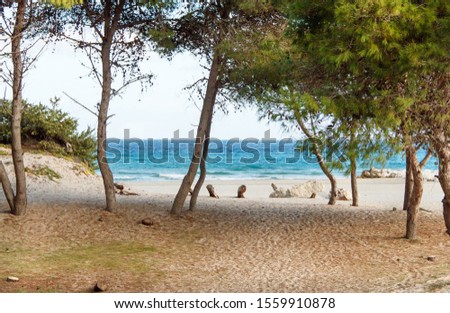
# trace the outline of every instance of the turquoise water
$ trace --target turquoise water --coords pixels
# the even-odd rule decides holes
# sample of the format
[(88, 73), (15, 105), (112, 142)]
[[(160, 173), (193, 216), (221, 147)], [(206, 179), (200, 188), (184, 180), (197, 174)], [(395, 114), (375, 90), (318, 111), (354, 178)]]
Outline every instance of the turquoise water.
[[(208, 179), (228, 180), (257, 179), (303, 179), (324, 177), (322, 171), (312, 155), (297, 149), (298, 145), (295, 141), (287, 139), (272, 142), (254, 139), (248, 139), (239, 142), (233, 139), (227, 140), (215, 140), (210, 143), (210, 152), (207, 161)], [(186, 173), (189, 166), (194, 142), (186, 140), (151, 140), (108, 140), (108, 159), (116, 181), (150, 181), (181, 180)], [(385, 169), (396, 170), (404, 170), (405, 164), (403, 155), (399, 154), (390, 158), (384, 165)], [(433, 156), (424, 169), (430, 172), (437, 171), (437, 161)], [(369, 166), (360, 162), (358, 172), (359, 173)], [(333, 170), (334, 174), (339, 177), (345, 176), (343, 171)], [(421, 150), (419, 154), (419, 159), (425, 155), (427, 151)], [(336, 160), (341, 156), (338, 152), (331, 157)], [(376, 168), (384, 167), (381, 164), (373, 163)]]

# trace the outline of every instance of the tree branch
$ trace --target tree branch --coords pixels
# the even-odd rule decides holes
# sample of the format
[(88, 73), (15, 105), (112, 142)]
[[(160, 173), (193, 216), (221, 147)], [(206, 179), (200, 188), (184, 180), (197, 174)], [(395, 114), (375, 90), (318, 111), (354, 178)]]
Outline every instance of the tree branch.
[(426, 156), (425, 156), (419, 164), (419, 168), (422, 169), (427, 163), (431, 157), (432, 155), (433, 154), (431, 149), (428, 149)]
[(97, 26), (97, 22), (94, 20), (93, 15), (94, 17), (93, 11), (92, 11), (90, 6), (89, 1), (83, 1), (83, 6), (91, 23), (91, 26), (97, 34), (102, 40), (104, 40), (104, 36), (98, 28)]
[(112, 23), (110, 26), (112, 31), (114, 32), (118, 29), (118, 25), (121, 17), (126, 0), (119, 0), (119, 1), (118, 5), (116, 5), (113, 18)]
[(86, 54), (91, 65), (92, 72), (96, 78), (101, 88), (103, 86), (102, 79), (100, 73), (98, 72), (93, 60), (92, 53), (90, 52), (88, 53), (86, 53)]
[(74, 102), (86, 110), (94, 115), (98, 118), (98, 114), (92, 110), (90, 109), (86, 106), (82, 104), (78, 101), (69, 95), (68, 93), (64, 92), (62, 93), (65, 95)]

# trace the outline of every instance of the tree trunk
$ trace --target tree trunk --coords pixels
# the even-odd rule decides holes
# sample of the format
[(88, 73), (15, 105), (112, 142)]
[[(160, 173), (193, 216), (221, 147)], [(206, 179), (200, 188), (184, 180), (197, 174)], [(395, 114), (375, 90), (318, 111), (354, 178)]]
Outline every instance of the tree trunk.
[(406, 238), (411, 240), (416, 239), (417, 227), (417, 219), (420, 205), (423, 193), (423, 178), (422, 171), (417, 158), (416, 151), (413, 145), (411, 145), (407, 148), (411, 158), (411, 170), (413, 177), (413, 186), (412, 195), (409, 202), (407, 213)]
[(300, 113), (297, 109), (294, 109), (294, 115), (298, 124), (305, 135), (310, 139), (313, 146), (313, 153), (316, 157), (320, 167), (323, 172), (329, 180), (331, 185), (330, 198), (328, 204), (333, 206), (336, 202), (337, 192), (337, 182), (334, 176), (329, 169), (325, 163), (321, 153), (320, 152), (316, 137), (310, 132), (306, 126)]
[(113, 35), (105, 36), (105, 37), (102, 47), (101, 55), (102, 61), (102, 92), (98, 115), (97, 142), (97, 158), (99, 167), (102, 177), (104, 186), (106, 201), (106, 210), (112, 212), (115, 208), (116, 200), (113, 177), (111, 170), (107, 161), (106, 154), (107, 127), (108, 113), (111, 96), (111, 86), (112, 82), (111, 71), (111, 47)]
[(403, 206), (403, 210), (408, 210), (408, 209), (412, 195), (413, 187), (413, 180), (414, 180), (411, 167), (411, 162), (412, 155), (411, 157), (408, 147), (405, 152), (406, 158), (406, 167), (405, 184), (404, 199)]
[(175, 199), (171, 209), (171, 214), (180, 215), (185, 201), (197, 172), (201, 157), (204, 145), (205, 137), (210, 119), (210, 117), (213, 113), (216, 97), (218, 90), (218, 83), (219, 69), (221, 62), (219, 55), (215, 54), (212, 61), (207, 87), (196, 135), (196, 139), (193, 156), (188, 171), (183, 180)]
[(450, 148), (446, 153), (446, 157), (440, 160), (439, 172), (439, 179), (443, 190), (445, 195), (442, 201), (443, 205), (443, 212), (444, 220), (446, 228), (446, 232), (450, 237)]
[[(403, 210), (407, 210), (409, 206), (409, 204), (413, 195), (414, 177), (411, 168), (411, 157), (409, 154), (408, 149), (406, 152), (406, 167), (405, 186), (404, 201), (403, 206)], [(423, 168), (427, 163), (431, 157), (433, 152), (429, 149), (427, 152), (426, 156), (423, 158), (419, 164), (420, 169), (422, 170)]]
[(22, 99), (22, 89), (23, 67), (21, 44), (25, 23), (25, 17), (27, 4), (27, 0), (19, 0), (18, 5), (11, 46), (13, 67), (13, 88), (12, 111), (11, 131), (12, 135), (12, 155), (16, 180), (16, 195), (14, 199), (14, 207), (12, 213), (16, 215), (21, 215), (26, 212), (27, 204), (26, 183), (25, 168), (23, 158), (23, 152), (21, 138)]
[(351, 179), (352, 199), (352, 206), (358, 207), (359, 205), (359, 199), (357, 181), (357, 168), (356, 157), (352, 156), (350, 157), (351, 175)]
[[(337, 190), (337, 182), (333, 175), (328, 171), (328, 167), (327, 169), (328, 173), (326, 171), (325, 173), (326, 175), (330, 181), (331, 186), (330, 197), (328, 204), (331, 205), (332, 205), (336, 204)], [(323, 171), (325, 170), (323, 169), (322, 169)]]
[(9, 179), (8, 177), (2, 161), (0, 161), (0, 179), (3, 189), (6, 198), (9, 206), (11, 210), (11, 212), (14, 212), (14, 192)]
[(443, 212), (444, 220), (446, 228), (446, 232), (450, 237), (450, 144), (448, 141), (448, 139), (442, 131), (435, 136), (436, 144), (435, 143), (436, 150), (439, 160), (439, 181), (441, 186), (444, 193), (444, 199), (442, 200), (443, 206)]
[[(357, 161), (355, 153), (351, 153), (350, 156), (351, 177), (352, 200), (352, 206), (358, 207), (359, 205), (358, 185), (357, 184)], [(350, 146), (353, 147), (356, 137), (354, 129), (351, 130), (350, 142)]]
[(205, 180), (207, 172), (206, 165), (206, 160), (208, 155), (210, 138), (211, 127), (212, 123), (213, 111), (211, 111), (211, 116), (210, 114), (209, 119), (205, 135), (205, 140), (204, 140), (202, 156), (200, 163), (200, 176), (195, 186), (191, 197), (189, 210), (194, 212), (196, 205), (197, 199), (202, 186)]

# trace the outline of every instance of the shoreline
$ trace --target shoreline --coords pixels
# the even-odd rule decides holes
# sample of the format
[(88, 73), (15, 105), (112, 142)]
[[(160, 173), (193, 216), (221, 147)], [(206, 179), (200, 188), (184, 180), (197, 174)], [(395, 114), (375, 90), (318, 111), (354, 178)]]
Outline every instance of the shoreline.
[[(292, 171), (293, 174), (279, 173), (274, 171), (272, 176), (266, 173), (263, 175), (254, 175), (246, 172), (244, 168), (240, 176), (230, 171), (229, 175), (224, 175), (223, 172), (219, 173), (219, 174), (213, 170), (209, 171), (207, 177), (214, 181), (260, 180), (326, 180), (326, 176), (321, 171), (316, 169), (311, 171), (309, 174), (305, 173), (301, 174), (296, 173), (296, 171)], [(180, 173), (150, 173), (153, 175), (146, 177), (133, 176), (134, 174), (130, 173), (124, 174), (119, 171), (113, 173), (117, 181), (130, 182), (164, 182), (181, 181), (184, 177), (187, 169), (183, 169)], [(365, 179), (396, 178), (404, 179), (406, 175), (405, 169), (374, 168), (382, 177), (376, 177), (370, 178), (366, 177), (362, 177), (364, 171), (369, 173), (370, 169), (359, 169), (359, 174), (358, 178)], [(430, 181), (435, 180), (438, 170), (424, 169), (422, 172), (425, 180)], [(337, 180), (343, 180), (351, 178), (343, 172), (339, 171), (332, 172)], [(97, 169), (96, 174), (101, 175)]]
[[(303, 183), (312, 179), (295, 180), (276, 180), (266, 179), (256, 180), (252, 179), (244, 180), (210, 180), (206, 179), (199, 195), (199, 199), (209, 198), (206, 188), (207, 184), (212, 184), (220, 197), (217, 201), (234, 199), (238, 201), (243, 199), (236, 199), (238, 187), (243, 184), (248, 188), (245, 194), (246, 201), (252, 201), (276, 203), (282, 205), (283, 203), (316, 204), (328, 204), (327, 192), (323, 192), (319, 193), (315, 199), (302, 198), (269, 198), (270, 194), (273, 190), (270, 183), (275, 183), (278, 187), (285, 188), (289, 188), (297, 184)], [(369, 207), (387, 209), (393, 210), (394, 206), (397, 210), (402, 210), (404, 190), (404, 178), (384, 178), (364, 179), (358, 178), (359, 203), (361, 208)], [(131, 182), (127, 182), (121, 182), (128, 188), (139, 193), (153, 197), (163, 197), (168, 200), (168, 196), (175, 196), (182, 181), (161, 181)], [(443, 195), (439, 182), (435, 181), (431, 182), (425, 180), (423, 198), (421, 204), (421, 208), (435, 212), (441, 212), (442, 208), (441, 202)], [(343, 188), (351, 194), (350, 178), (346, 179), (338, 179), (338, 188)], [(326, 191), (330, 188), (329, 181), (325, 179), (313, 179), (324, 184)], [(352, 201), (338, 201), (337, 205), (350, 207)]]
[[(229, 179), (219, 180), (212, 176), (207, 176), (199, 196), (198, 205), (219, 205), (225, 207), (229, 201), (251, 202), (266, 203), (278, 206), (298, 204), (307, 205), (326, 205), (328, 201), (329, 182), (324, 176), (299, 179), (255, 179), (251, 177), (244, 179)], [(93, 203), (97, 205), (102, 205), (104, 198), (104, 191), (101, 176), (94, 174), (89, 174), (83, 166), (72, 161), (55, 157), (48, 155), (25, 153), (25, 161), (30, 170), (27, 174), (27, 182), (30, 200), (30, 204), (36, 202), (43, 204), (62, 203)], [(387, 210), (402, 210), (405, 178), (400, 177), (394, 178), (358, 178), (359, 200), (360, 208), (375, 208)], [(154, 202), (165, 207), (170, 208), (181, 183), (182, 179), (172, 180), (148, 181), (122, 181), (116, 178), (115, 183), (123, 184), (128, 190), (140, 194), (133, 201), (148, 203)], [(306, 182), (311, 180), (321, 182), (324, 187), (323, 192), (318, 192), (315, 199), (301, 198), (268, 198), (273, 191), (271, 184), (275, 183), (277, 187), (286, 189), (298, 184)], [(435, 178), (430, 182), (427, 178), (424, 182), (424, 192), (421, 207), (426, 210), (441, 213), (443, 193), (439, 183)], [(11, 181), (14, 186), (14, 171), (12, 166), (11, 155), (0, 155)], [(338, 188), (342, 188), (351, 194), (350, 178), (337, 177)], [(210, 199), (206, 187), (209, 183), (213, 185), (220, 199)], [(246, 199), (236, 199), (238, 186), (246, 185), (247, 189), (245, 195)], [(51, 170), (60, 177), (56, 179), (43, 175), (32, 174), (39, 171), (44, 172)], [(337, 201), (337, 207), (350, 207), (351, 201)], [(118, 200), (128, 202), (123, 196), (118, 195)], [(188, 205), (189, 197), (185, 204)], [(3, 194), (0, 199), (4, 198)]]

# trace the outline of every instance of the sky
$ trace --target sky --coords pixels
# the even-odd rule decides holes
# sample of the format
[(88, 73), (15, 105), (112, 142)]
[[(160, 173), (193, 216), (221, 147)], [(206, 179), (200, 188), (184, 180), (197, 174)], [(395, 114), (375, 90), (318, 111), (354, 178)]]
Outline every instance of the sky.
[[(124, 129), (129, 129), (131, 137), (146, 138), (171, 138), (176, 130), (180, 130), (180, 137), (187, 137), (189, 131), (196, 128), (200, 114), (201, 101), (197, 99), (195, 104), (183, 88), (201, 78), (205, 73), (198, 60), (189, 54), (182, 54), (178, 55), (170, 61), (160, 58), (157, 54), (152, 54), (150, 60), (142, 64), (141, 68), (143, 72), (151, 71), (154, 75), (153, 84), (146, 92), (142, 93), (139, 83), (125, 90), (121, 96), (113, 99), (110, 106), (110, 114), (115, 114), (108, 126), (108, 137), (124, 138)], [(79, 129), (84, 129), (88, 126), (96, 128), (96, 117), (71, 100), (62, 93), (65, 92), (84, 105), (95, 110), (95, 106), (100, 100), (101, 90), (99, 84), (92, 78), (88, 76), (89, 70), (81, 64), (85, 58), (82, 51), (76, 51), (67, 43), (59, 43), (48, 46), (36, 63), (34, 68), (25, 76), (24, 98), (32, 103), (41, 102), (48, 105), (50, 99), (56, 96), (61, 98), (61, 108), (79, 120)], [(212, 129), (212, 136), (216, 138), (227, 139), (235, 137), (242, 138), (262, 138), (268, 129), (272, 138), (283, 138), (287, 136), (278, 124), (266, 121), (259, 121), (256, 109), (244, 109), (238, 113), (231, 109), (227, 115), (220, 111), (215, 114)]]

